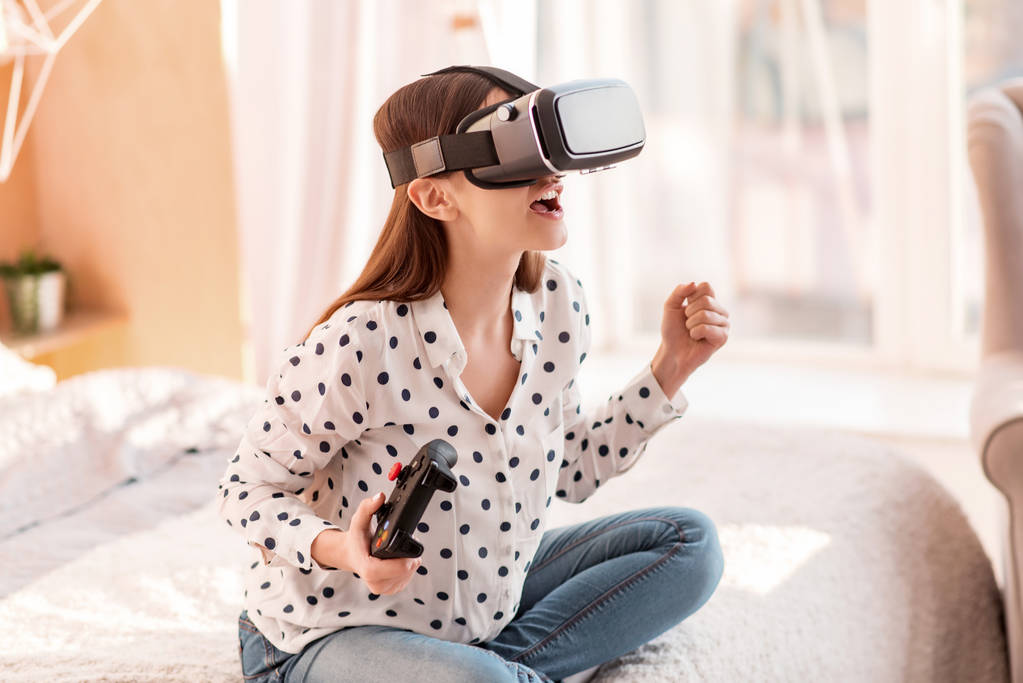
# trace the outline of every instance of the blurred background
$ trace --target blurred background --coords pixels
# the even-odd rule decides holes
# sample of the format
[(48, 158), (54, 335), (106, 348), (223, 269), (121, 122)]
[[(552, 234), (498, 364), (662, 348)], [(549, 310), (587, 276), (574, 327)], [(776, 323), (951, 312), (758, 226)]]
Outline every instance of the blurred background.
[[(298, 341), (315, 319), (358, 276), (382, 225), (393, 194), (370, 120), (390, 92), (430, 71), (452, 64), (494, 64), (542, 86), (579, 78), (616, 77), (632, 85), (643, 108), (648, 139), (642, 154), (607, 171), (564, 179), (568, 244), (549, 255), (566, 263), (586, 286), (594, 322), (594, 350), (580, 384), (599, 402), (653, 356), (664, 298), (678, 282), (709, 281), (732, 319), (731, 339), (684, 387), (691, 413), (776, 423), (820, 425), (879, 436), (916, 454), (963, 499), (974, 518), (990, 514), (995, 498), (966, 442), (969, 393), (978, 363), (984, 268), (981, 218), (965, 152), (964, 106), (972, 91), (1023, 73), (1023, 4), (1009, 0), (606, 0), (302, 0), (54, 0), (2, 0), (0, 94), (7, 105), (0, 165), (0, 259), (13, 263), (29, 248), (59, 261), (68, 283), (59, 323), (30, 333), (17, 333), (9, 296), (0, 301), (0, 342), (63, 379), (103, 367), (161, 365), (181, 367), (263, 385), (282, 348)], [(994, 530), (980, 529), (991, 550)]]

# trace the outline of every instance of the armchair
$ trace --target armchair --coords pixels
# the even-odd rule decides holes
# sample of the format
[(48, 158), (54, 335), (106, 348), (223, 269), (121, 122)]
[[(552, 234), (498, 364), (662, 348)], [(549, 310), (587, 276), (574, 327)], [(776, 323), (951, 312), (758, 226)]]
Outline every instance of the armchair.
[(980, 367), (971, 400), (970, 438), (988, 479), (1003, 493), (1008, 504), (1007, 518), (1003, 518), (1003, 595), (1012, 681), (1023, 683), (1023, 619), (1020, 582), (1023, 565), (1023, 77), (978, 92), (971, 98), (968, 109), (968, 158), (976, 184), (985, 234), (985, 298), (982, 318)]

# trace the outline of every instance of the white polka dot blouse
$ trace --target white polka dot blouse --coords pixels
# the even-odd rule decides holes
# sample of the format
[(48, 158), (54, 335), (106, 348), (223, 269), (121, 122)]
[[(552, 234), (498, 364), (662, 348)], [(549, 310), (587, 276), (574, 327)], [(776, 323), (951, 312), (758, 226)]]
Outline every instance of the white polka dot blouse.
[[(623, 388), (593, 410), (583, 411), (576, 375), (589, 349), (591, 327), (583, 287), (564, 265), (548, 257), (541, 286), (533, 294), (513, 286), (510, 304), (514, 321), (510, 350), (520, 363), (519, 378), (501, 414), (494, 418), (477, 405), (460, 378), (468, 356), (439, 291), (427, 299), (404, 303), (390, 300), (356, 301), (340, 308), (302, 342), (284, 349), (279, 367), (266, 382), (266, 399), (250, 420), (218, 486), (219, 515), (257, 551), (246, 575), (244, 605), (252, 621), (278, 649), (296, 654), (313, 640), (345, 627), (370, 624), (391, 625), (455, 642), (476, 643), (493, 639), (516, 615), (523, 583), (541, 538), (552, 499), (581, 503), (606, 481), (629, 470), (644, 451), (649, 437), (683, 414), (688, 404), (681, 390), (667, 398), (647, 364)], [(389, 496), (395, 484), (387, 478), (394, 463), (407, 464), (424, 444), (439, 437), (455, 447), (457, 488), (451, 492), (435, 491), (413, 537), (424, 546), (417, 572), (403, 590), (391, 595), (373, 594), (355, 572), (319, 566), (310, 553), (311, 541), (326, 528), (346, 530), (360, 501), (382, 491)]]

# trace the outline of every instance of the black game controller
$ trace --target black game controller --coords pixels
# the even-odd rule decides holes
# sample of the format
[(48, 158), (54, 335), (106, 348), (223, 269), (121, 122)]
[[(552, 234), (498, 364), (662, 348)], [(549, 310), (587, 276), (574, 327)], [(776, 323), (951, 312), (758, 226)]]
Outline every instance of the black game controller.
[(422, 447), (406, 467), (396, 462), (389, 473), (388, 478), (397, 481), (390, 497), (375, 513), (378, 523), (375, 533), (370, 543), (370, 555), (381, 559), (398, 558), (413, 558), (421, 556), (424, 547), (411, 536), (416, 528), (435, 490), (450, 492), (455, 490), (457, 483), (451, 471), (457, 460), (456, 450), (444, 439), (434, 439)]

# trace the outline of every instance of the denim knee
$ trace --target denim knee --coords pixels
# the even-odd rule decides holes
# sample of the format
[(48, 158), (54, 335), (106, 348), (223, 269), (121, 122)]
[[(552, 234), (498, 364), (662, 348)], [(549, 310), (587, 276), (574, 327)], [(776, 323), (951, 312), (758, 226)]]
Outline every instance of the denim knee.
[(688, 584), (699, 580), (703, 585), (703, 593), (708, 597), (715, 590), (723, 575), (724, 567), (724, 558), (715, 524), (707, 514), (693, 508), (668, 506), (657, 509), (657, 515), (672, 519), (681, 531), (683, 543), (686, 547), (686, 556), (690, 561), (685, 577)]
[(443, 641), (408, 630), (379, 625), (361, 625), (353, 628), (351, 635), (354, 640), (346, 640), (338, 631), (308, 645), (296, 663), (288, 672), (287, 681), (323, 680), (339, 675), (346, 680), (368, 680), (371, 668), (379, 668), (374, 678), (389, 677), (395, 680), (419, 680), (431, 683), (476, 683), (483, 681), (498, 683), (517, 683), (519, 669), (495, 653), (466, 644)]
[(498, 655), (481, 648), (472, 648), (479, 653), (458, 661), (445, 663), (434, 662), (438, 667), (424, 666), (422, 671), (424, 680), (440, 683), (477, 683), (481, 681), (516, 683), (519, 679), (517, 673), (510, 664)]

